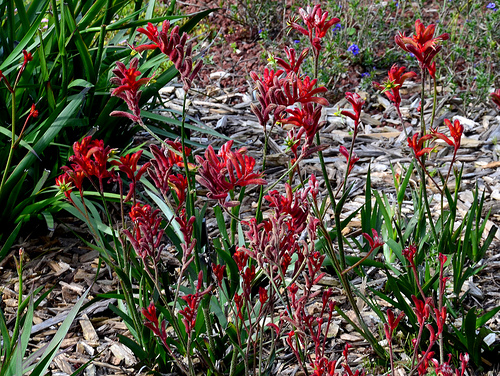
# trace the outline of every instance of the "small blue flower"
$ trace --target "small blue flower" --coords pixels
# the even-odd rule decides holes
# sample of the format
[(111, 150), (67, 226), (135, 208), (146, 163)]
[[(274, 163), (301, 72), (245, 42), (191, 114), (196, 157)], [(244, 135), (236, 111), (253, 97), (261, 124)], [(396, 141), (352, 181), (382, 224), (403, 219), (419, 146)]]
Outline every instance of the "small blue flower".
[(496, 4), (492, 2), (490, 2), (486, 7), (486, 8), (491, 9), (494, 11), (497, 11)]
[(301, 41), (297, 39), (293, 41), (295, 44), (301, 43), (299, 42)]
[(359, 54), (359, 48), (356, 44), (352, 44), (347, 50), (352, 53), (352, 54), (356, 56), (357, 55)]
[(370, 73), (366, 72), (365, 72), (361, 74), (361, 77), (365, 78), (364, 77), (370, 76)]

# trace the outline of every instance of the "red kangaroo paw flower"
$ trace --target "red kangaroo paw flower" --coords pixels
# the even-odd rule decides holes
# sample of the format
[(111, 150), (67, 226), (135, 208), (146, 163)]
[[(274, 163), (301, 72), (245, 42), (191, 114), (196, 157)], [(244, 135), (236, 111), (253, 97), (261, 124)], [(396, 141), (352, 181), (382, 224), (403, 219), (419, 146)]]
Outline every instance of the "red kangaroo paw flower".
[(442, 47), (439, 42), (449, 39), (449, 34), (445, 33), (434, 38), (435, 26), (436, 25), (432, 24), (425, 28), (421, 20), (416, 20), (415, 25), (415, 34), (411, 37), (406, 37), (404, 34), (400, 33), (395, 36), (395, 41), (397, 45), (407, 52), (414, 54), (423, 69), (436, 69), (431, 67), (432, 60)]

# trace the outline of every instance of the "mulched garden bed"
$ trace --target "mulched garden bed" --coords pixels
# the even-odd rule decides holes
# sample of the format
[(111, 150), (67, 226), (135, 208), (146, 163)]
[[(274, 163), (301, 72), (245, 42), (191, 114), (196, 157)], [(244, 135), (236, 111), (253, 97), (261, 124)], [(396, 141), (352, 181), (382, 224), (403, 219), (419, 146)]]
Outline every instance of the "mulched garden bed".
[[(85, 290), (90, 287), (89, 301), (98, 294), (118, 289), (118, 281), (107, 267), (101, 267), (97, 279), (98, 254), (78, 240), (69, 229), (85, 237), (87, 233), (84, 225), (70, 218), (60, 217), (55, 230), (48, 231), (41, 227), (25, 233), (14, 247), (16, 251), (23, 246), (26, 256), (23, 285), (28, 293), (40, 286), (53, 289), (36, 311), (29, 350), (33, 351), (49, 341), (68, 312)], [(250, 110), (253, 89), (249, 83), (249, 71), (254, 70), (260, 72), (267, 63), (261, 56), (266, 48), (258, 42), (258, 33), (228, 20), (221, 11), (211, 15), (206, 22), (218, 30), (218, 37), (209, 49), (214, 60), (203, 69), (198, 89), (194, 91), (187, 113), (209, 127), (232, 138), (248, 148), (249, 154), (259, 159), (263, 145), (263, 131)], [(62, 344), (60, 353), (51, 366), (53, 375), (69, 375), (94, 356), (93, 364), (87, 368), (84, 375), (121, 375), (142, 374), (134, 367), (136, 359), (129, 349), (118, 342), (117, 334), (128, 335), (126, 325), (107, 308), (117, 300), (109, 299), (92, 304), (79, 315)], [(383, 95), (373, 93), (360, 93), (367, 98), (362, 119), (364, 130), (357, 138), (356, 152), (360, 159), (350, 176), (356, 187), (344, 209), (344, 218), (363, 204), (366, 173), (371, 167), (372, 187), (391, 195), (392, 178), (391, 165), (398, 170), (400, 165), (411, 161), (406, 141), (394, 109)], [(472, 190), (476, 184), (487, 193), (484, 211), (492, 210), (487, 227), (500, 226), (500, 150), (495, 140), (500, 138), (500, 117), (492, 107), (484, 106), (474, 110), (474, 117), (461, 119), (466, 126), (458, 159), (464, 166), (464, 177), (459, 210), (463, 214), (472, 200)], [(339, 146), (349, 144), (352, 136), (349, 127), (335, 114), (338, 108), (349, 107), (345, 100), (331, 95), (329, 107), (324, 110), (323, 116), (327, 123), (321, 132), (321, 143), (329, 146), (324, 152), (332, 182), (341, 182), (345, 169), (345, 160), (339, 153)], [(487, 310), (500, 305), (500, 232), (496, 236), (483, 262), (486, 267), (466, 284), (470, 293), (465, 304)], [(352, 365), (368, 363), (372, 355), (366, 342), (336, 316), (330, 338), (332, 352), (340, 353), (346, 341), (355, 347), (351, 355)], [(16, 315), (18, 285), (13, 253), (0, 263), (0, 282), (4, 311), (8, 321), (12, 321)], [(282, 146), (285, 130), (275, 129), (271, 142), (266, 177), (273, 182), (285, 171), (288, 158)], [(416, 126), (419, 89), (420, 84), (412, 83), (404, 86), (404, 98), (401, 109), (409, 127)], [(444, 89), (437, 102), (446, 110), (441, 113), (439, 119), (465, 116), (459, 110), (459, 101)], [(275, 372), (281, 375), (300, 375), (294, 357), (282, 354), (278, 357)], [(167, 108), (179, 108), (183, 103), (172, 88), (165, 88), (163, 95)], [(346, 302), (335, 278), (327, 275), (321, 284), (334, 288), (336, 300), (342, 304)], [(431, 161), (437, 168), (443, 162), (451, 160), (450, 150), (443, 145)], [(203, 144), (221, 145), (224, 141), (213, 139), (203, 134), (192, 134), (192, 139)], [(201, 10), (211, 4), (211, 0), (196, 0), (184, 8), (186, 12)], [(317, 157), (304, 161), (304, 172), (320, 174)], [(343, 91), (356, 91), (358, 77), (339, 82)], [(500, 314), (496, 314), (487, 324), (493, 331), (500, 331)], [(345, 235), (356, 233), (361, 222), (355, 218), (348, 227)], [(251, 192), (242, 204), (249, 209), (256, 200), (256, 191)], [(207, 221), (209, 234), (215, 235), (217, 228), (214, 218)], [(493, 376), (500, 372), (500, 365), (496, 364), (484, 375)], [(373, 285), (384, 284), (382, 275), (372, 274)], [(371, 326), (379, 325), (375, 317), (364, 307)], [(362, 280), (353, 280), (354, 285), (361, 286)], [(231, 43), (237, 43), (237, 51), (230, 47)], [(242, 213), (243, 217), (251, 215), (251, 211)], [(145, 135), (138, 135), (139, 142)]]

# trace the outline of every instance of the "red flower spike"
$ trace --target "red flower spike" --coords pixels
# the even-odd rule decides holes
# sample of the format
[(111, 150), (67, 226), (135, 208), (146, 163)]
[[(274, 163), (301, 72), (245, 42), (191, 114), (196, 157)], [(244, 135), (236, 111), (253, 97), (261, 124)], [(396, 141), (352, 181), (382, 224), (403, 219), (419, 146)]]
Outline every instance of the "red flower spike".
[(37, 118), (39, 114), (38, 110), (36, 110), (35, 104), (32, 104), (29, 115), (29, 117)]
[(410, 38), (401, 33), (397, 34), (395, 37), (395, 43), (405, 51), (414, 54), (419, 62), (422, 69), (428, 69), (431, 65), (432, 60), (442, 47), (439, 42), (449, 39), (449, 34), (445, 33), (434, 38), (435, 27), (434, 23), (425, 28), (420, 20), (416, 20), (415, 25), (415, 34)]
[(109, 79), (111, 83), (119, 86), (112, 91), (111, 95), (123, 99), (132, 113), (121, 111), (114, 111), (110, 113), (110, 116), (115, 116), (126, 117), (130, 119), (134, 122), (141, 122), (140, 113), (140, 109), (139, 102), (141, 95), (140, 87), (148, 83), (151, 78), (144, 77), (137, 80), (137, 77), (141, 74), (137, 69), (139, 61), (137, 58), (133, 58), (130, 62), (128, 70), (123, 63), (119, 61), (116, 62), (117, 68), (112, 71), (116, 76)]
[(354, 151), (349, 162), (349, 152), (345, 146), (341, 145), (339, 149), (340, 154), (341, 154), (346, 158), (346, 162), (349, 164), (348, 167), (348, 175), (351, 172), (356, 162), (359, 161), (359, 158)]
[(291, 109), (287, 109), (286, 112), (291, 115), (280, 122), (283, 124), (291, 124), (295, 126), (300, 127), (306, 135), (306, 145), (311, 145), (317, 133), (326, 122), (320, 122), (322, 108), (319, 106), (315, 106), (311, 103), (305, 103), (301, 108), (295, 107)]
[(334, 18), (327, 20), (329, 13), (322, 11), (320, 5), (316, 4), (314, 7), (300, 8), (299, 13), (303, 20), (308, 30), (298, 24), (295, 18), (291, 19), (288, 23), (289, 27), (296, 30), (304, 35), (308, 36), (310, 41), (318, 55), (321, 48), (321, 40), (326, 34), (329, 29), (336, 23), (340, 22), (340, 19)]
[(387, 323), (384, 327), (386, 335), (387, 340), (390, 341), (392, 340), (392, 335), (394, 331), (397, 327), (402, 318), (405, 316), (405, 313), (403, 312), (400, 313), (396, 319), (391, 309), (387, 309)]
[(223, 278), (224, 278), (224, 272), (226, 268), (226, 265), (212, 265), (212, 269), (215, 276), (217, 280), (218, 285), (221, 286)]
[(467, 367), (469, 360), (469, 354), (467, 353), (463, 354), (460, 354), (459, 359), (460, 357), (461, 365), (461, 371), (459, 376), (463, 376), (467, 368)]
[(427, 68), (428, 71), (431, 77), (435, 80), (436, 70), (436, 64), (437, 63), (433, 62)]
[(242, 271), (247, 264), (247, 263), (249, 256), (246, 252), (237, 250), (234, 254), (233, 257), (237, 265), (240, 272)]
[(250, 265), (252, 266), (246, 267), (246, 268), (244, 272), (242, 273), (243, 285), (243, 294), (245, 298), (245, 299), (250, 300), (251, 286), (252, 282), (255, 277), (256, 273), (256, 269), (255, 264)]
[(240, 294), (236, 293), (235, 292), (233, 301), (234, 300), (237, 310), (237, 315), (241, 321), (242, 319), (243, 321), (243, 315), (242, 311), (243, 303), (243, 295), (238, 295)]
[(375, 229), (372, 229), (372, 237), (369, 235), (365, 233), (362, 234), (365, 239), (366, 239), (370, 246), (370, 253), (379, 247), (382, 247), (385, 243), (382, 238), (383, 237), (380, 237)]
[(443, 306), (440, 312), (437, 308), (434, 308), (434, 312), (436, 317), (436, 323), (438, 328), (437, 335), (439, 336), (443, 331), (447, 316), (447, 310), (446, 306)]
[(433, 138), (435, 136), (432, 134), (428, 134), (422, 137), (418, 138), (419, 134), (415, 133), (412, 138), (408, 137), (407, 142), (408, 140), (408, 145), (413, 151), (417, 159), (420, 159), (421, 156), (425, 154), (430, 154), (434, 149), (434, 147), (429, 147), (423, 148), (423, 146), (424, 142)]
[(417, 75), (415, 72), (409, 72), (403, 73), (407, 69), (404, 66), (400, 67), (395, 63), (390, 69), (388, 73), (388, 78), (383, 84), (373, 81), (373, 86), (378, 89), (385, 93), (388, 98), (393, 102), (398, 109), (401, 102), (400, 91), (401, 87), (406, 80), (413, 77)]
[(454, 141), (454, 146), (456, 150), (460, 147), (462, 134), (463, 136), (464, 127), (460, 122), (460, 121), (456, 119), (452, 124), (450, 120), (448, 119), (444, 119), (445, 124), (446, 124), (450, 131), (450, 134)]
[(131, 153), (124, 156), (120, 157), (119, 161), (111, 161), (111, 165), (118, 166), (119, 170), (126, 174), (129, 180), (131, 181), (129, 187), (129, 191), (127, 195), (124, 200), (124, 202), (130, 201), (133, 195), (135, 198), (135, 190), (137, 182), (139, 181), (141, 177), (147, 170), (150, 165), (149, 161), (138, 169), (137, 165), (140, 158), (142, 154), (143, 150), (140, 150), (135, 153)]
[(141, 205), (137, 203), (130, 210), (129, 215), (134, 223), (133, 233), (127, 230), (122, 230), (132, 245), (138, 256), (142, 258), (143, 260), (150, 256), (153, 262), (158, 262), (162, 250), (161, 241), (164, 233), (164, 229), (160, 229), (161, 221), (160, 210), (153, 211), (149, 205)]
[(31, 53), (23, 49), (22, 51), (24, 60), (23, 63), (24, 66), (28, 64), (27, 63), (32, 61), (33, 59), (33, 57)]
[(415, 261), (414, 259), (417, 252), (417, 248), (416, 245), (412, 244), (407, 247), (403, 249), (402, 253), (405, 258), (407, 259), (411, 266), (413, 266)]
[(169, 187), (174, 191), (177, 197), (178, 201), (178, 208), (184, 204), (186, 200), (186, 194), (188, 186), (188, 182), (186, 177), (180, 173), (176, 175), (169, 175), (168, 180)]
[(71, 186), (73, 182), (68, 173), (66, 172), (56, 178), (55, 185), (59, 188), (60, 192), (63, 192), (67, 199), (71, 199), (70, 196), (71, 191), (72, 193), (72, 186)]
[(196, 160), (200, 165), (196, 176), (196, 180), (210, 191), (207, 197), (218, 200), (225, 206), (236, 206), (238, 202), (223, 203), (227, 197), (229, 192), (237, 186), (241, 187), (253, 184), (260, 185), (264, 185), (268, 183), (262, 178), (262, 174), (258, 172), (253, 172), (255, 165), (255, 159), (244, 154), (246, 150), (242, 149), (235, 151), (231, 151), (232, 141), (228, 141), (221, 149), (217, 156), (210, 144), (204, 154), (205, 158), (196, 155)]
[(82, 171), (87, 178), (94, 176), (98, 178), (99, 182), (99, 187), (102, 193), (103, 189), (102, 180), (106, 178), (112, 177), (112, 175), (107, 169), (107, 163), (110, 156), (113, 151), (109, 146), (104, 147), (104, 142), (101, 140), (92, 140), (90, 136), (86, 136), (80, 143), (76, 141), (73, 145), (74, 156), (70, 156), (69, 161), (73, 163), (72, 170), (67, 167), (63, 167), (64, 170), (68, 172), (73, 179), (76, 186), (77, 182), (77, 178), (71, 175), (73, 172)]
[(291, 72), (298, 74), (300, 69), (301, 65), (309, 53), (309, 49), (307, 48), (302, 51), (298, 58), (296, 58), (296, 52), (294, 48), (285, 47), (285, 52), (287, 56), (288, 62), (278, 57), (276, 59), (276, 63), (282, 67), (283, 67), (287, 75)]
[(201, 270), (198, 276), (198, 280), (195, 294), (190, 294), (181, 297), (186, 303), (186, 307), (178, 312), (183, 316), (182, 320), (185, 326), (187, 334), (191, 335), (193, 330), (196, 325), (196, 319), (198, 311), (199, 304), (204, 296), (209, 293), (212, 289), (212, 287), (209, 287), (203, 291), (201, 291), (203, 283), (203, 273)]
[(433, 359), (431, 360), (434, 365), (434, 371), (436, 375), (441, 376), (458, 376), (458, 370), (455, 371), (457, 372), (453, 372), (453, 367), (450, 365), (452, 356), (451, 354), (448, 354), (448, 361), (446, 361), (442, 364), (441, 365), (437, 359)]
[(365, 102), (361, 97), (359, 94), (355, 93), (347, 92), (345, 96), (347, 100), (351, 103), (354, 112), (343, 110), (342, 109), (341, 114), (351, 118), (355, 123), (355, 133), (357, 130), (357, 125), (358, 125), (361, 114), (361, 109)]
[(266, 289), (260, 286), (259, 287), (259, 300), (261, 304), (261, 306), (265, 304), (265, 303), (268, 299), (268, 293)]
[(158, 32), (158, 28), (150, 23), (148, 23), (147, 28), (138, 28), (137, 31), (147, 36), (153, 43), (138, 46), (134, 48), (136, 51), (141, 52), (145, 50), (151, 50), (159, 48), (163, 54), (167, 55), (181, 75), (181, 79), (184, 83), (184, 90), (188, 91), (192, 84), (193, 80), (199, 71), (202, 63), (200, 60), (193, 69), (192, 47), (191, 43), (187, 43), (188, 36), (185, 33), (180, 36), (180, 29), (178, 25), (174, 26), (169, 35), (168, 31), (171, 25), (169, 21), (165, 20), (162, 25), (162, 30)]
[(141, 311), (143, 315), (154, 327), (158, 327), (159, 325), (158, 319), (157, 317), (156, 308), (153, 302), (151, 302), (147, 309), (142, 307), (142, 311)]
[(158, 28), (151, 23), (149, 21), (146, 29), (142, 28), (137, 28), (137, 32), (144, 34), (154, 43), (152, 44), (147, 44), (139, 46), (133, 49), (137, 51), (137, 52), (141, 52), (145, 50), (152, 50), (158, 48), (160, 43), (159, 36)]

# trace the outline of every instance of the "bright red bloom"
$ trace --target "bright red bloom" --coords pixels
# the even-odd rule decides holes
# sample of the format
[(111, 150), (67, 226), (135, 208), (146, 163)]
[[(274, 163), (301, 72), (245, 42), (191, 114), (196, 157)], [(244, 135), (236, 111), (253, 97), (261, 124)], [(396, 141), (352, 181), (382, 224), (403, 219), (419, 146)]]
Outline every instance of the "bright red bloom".
[(252, 79), (256, 84), (261, 83), (264, 89), (264, 91), (268, 91), (274, 84), (275, 78), (279, 80), (280, 76), (284, 73), (284, 70), (280, 69), (275, 71), (266, 67), (264, 70), (263, 76), (259, 77), (257, 73), (253, 71), (249, 73)]
[(22, 51), (24, 60), (23, 63), (23, 65), (25, 65), (29, 62), (33, 60), (33, 57), (31, 53), (23, 49)]
[(382, 238), (383, 237), (380, 237), (375, 229), (372, 229), (372, 233), (373, 237), (365, 233), (362, 234), (369, 244), (370, 248), (370, 252), (371, 252), (379, 247), (382, 247), (385, 243)]
[(374, 81), (372, 84), (376, 88), (383, 91), (389, 99), (394, 103), (396, 107), (399, 107), (401, 102), (400, 89), (404, 82), (408, 79), (416, 76), (417, 74), (414, 72), (409, 72), (403, 73), (407, 68), (403, 66), (399, 68), (397, 64), (394, 64), (391, 68), (388, 73), (388, 79), (382, 84)]
[(303, 104), (310, 102), (316, 103), (324, 106), (328, 106), (329, 102), (325, 98), (319, 97), (315, 97), (316, 94), (323, 93), (327, 91), (326, 87), (322, 86), (316, 88), (317, 79), (312, 79), (308, 76), (306, 76), (302, 79), (303, 78), (293, 75), (285, 84), (284, 87), (284, 92), (287, 96), (289, 105), (299, 102)]
[(119, 170), (126, 174), (129, 180), (131, 181), (129, 187), (129, 191), (127, 195), (124, 200), (126, 202), (130, 201), (133, 195), (135, 197), (135, 189), (137, 183), (150, 165), (150, 161), (146, 163), (138, 169), (137, 165), (140, 158), (144, 150), (140, 150), (135, 153), (131, 153), (120, 157), (119, 161), (111, 161), (111, 165), (118, 166)]
[(67, 172), (66, 172), (56, 178), (56, 182), (55, 183), (57, 187), (59, 187), (60, 191), (63, 192), (66, 197), (66, 198), (71, 199), (70, 196), (71, 191), (72, 192), (72, 186), (73, 181)]
[(413, 296), (411, 297), (413, 301), (415, 306), (414, 311), (418, 322), (420, 327), (424, 326), (425, 321), (427, 321), (430, 315), (431, 306), (432, 302), (432, 298), (428, 298), (424, 301), (418, 299), (415, 295), (411, 295)]
[(350, 117), (355, 123), (355, 132), (357, 132), (357, 125), (359, 124), (359, 120), (361, 115), (361, 109), (365, 102), (358, 93), (355, 93), (347, 92), (345, 96), (347, 100), (351, 103), (354, 112), (343, 110), (342, 109), (341, 114)]
[(417, 159), (419, 159), (422, 155), (426, 154), (430, 154), (434, 149), (434, 147), (427, 147), (423, 148), (423, 146), (424, 142), (433, 138), (433, 134), (428, 134), (418, 139), (419, 134), (415, 133), (412, 138), (408, 137), (407, 141), (409, 146), (413, 151)]
[(197, 241), (197, 239), (193, 239), (194, 223), (196, 219), (195, 216), (191, 216), (188, 220), (185, 208), (182, 208), (179, 213), (179, 214), (175, 219), (178, 224), (183, 235), (184, 240), (181, 244), (182, 252), (182, 261), (181, 259), (182, 267), (185, 269), (194, 259), (193, 251)]
[(411, 266), (414, 266), (415, 258), (415, 256), (417, 252), (417, 247), (413, 244), (412, 244), (407, 247), (403, 249), (402, 253), (405, 258), (407, 259)]
[(175, 193), (177, 197), (178, 201), (178, 207), (182, 206), (186, 200), (186, 194), (188, 186), (188, 182), (186, 177), (184, 175), (180, 174), (174, 175), (173, 174), (168, 176), (168, 183), (170, 187)]
[(285, 187), (286, 195), (284, 196), (276, 190), (270, 191), (264, 198), (271, 203), (268, 206), (276, 208), (276, 211), (281, 214), (289, 214), (292, 220), (291, 223), (293, 231), (300, 232), (305, 228), (309, 212), (309, 204), (307, 200), (308, 189), (300, 191), (294, 191), (288, 183), (285, 183)]
[(442, 139), (444, 141), (449, 145), (454, 147), (455, 151), (459, 150), (461, 143), (461, 138), (463, 134), (464, 128), (460, 121), (456, 119), (453, 123), (453, 125), (449, 119), (443, 119), (448, 128), (450, 132), (451, 137), (453, 138), (453, 141), (443, 134), (435, 130), (431, 129), (431, 134), (436, 138)]
[(243, 294), (248, 301), (250, 299), (251, 287), (252, 281), (254, 280), (256, 273), (256, 269), (255, 264), (251, 264), (253, 265), (246, 267), (246, 268), (242, 274), (243, 283), (242, 284), (243, 290)]
[(306, 103), (300, 108), (295, 107), (291, 109), (287, 109), (286, 112), (290, 114), (290, 116), (281, 120), (282, 124), (291, 124), (301, 128), (295, 138), (299, 139), (304, 132), (306, 135), (306, 145), (311, 145), (315, 136), (324, 124), (324, 122), (320, 122), (322, 108), (319, 106), (315, 106), (311, 103)]
[(38, 110), (36, 109), (35, 104), (32, 104), (29, 115), (29, 117), (37, 118), (39, 114)]
[(240, 294), (235, 293), (233, 298), (237, 309), (237, 314), (239, 318), (239, 319), (243, 320), (243, 315), (242, 311), (243, 303), (243, 295), (238, 295)]
[(444, 122), (450, 131), (451, 138), (452, 136), (455, 143), (455, 149), (461, 148), (460, 147), (460, 143), (462, 139), (462, 136), (464, 132), (464, 127), (456, 118), (452, 125), (450, 120), (444, 118)]
[(109, 80), (114, 85), (118, 85), (118, 87), (113, 90), (111, 94), (112, 96), (116, 96), (124, 100), (132, 114), (124, 111), (114, 111), (110, 113), (110, 116), (118, 116), (130, 118), (133, 122), (141, 122), (140, 113), (140, 109), (139, 102), (141, 95), (140, 87), (146, 84), (150, 81), (150, 78), (144, 77), (137, 80), (137, 77), (142, 74), (137, 69), (139, 61), (137, 58), (133, 58), (130, 62), (128, 70), (123, 63), (119, 61), (116, 62), (117, 68), (111, 71), (116, 75)]
[(425, 28), (421, 20), (416, 20), (415, 25), (415, 34), (411, 37), (406, 37), (404, 34), (400, 33), (395, 36), (395, 43), (407, 52), (414, 54), (423, 69), (428, 69), (431, 65), (432, 60), (442, 47), (439, 42), (449, 39), (449, 34), (445, 33), (434, 38), (435, 27), (434, 23)]
[[(137, 32), (144, 34), (153, 42), (153, 44), (149, 44), (141, 45), (135, 48), (134, 49), (139, 52), (141, 52), (145, 50), (153, 50), (159, 47), (160, 42), (158, 28), (151, 23), (149, 21), (145, 30), (143, 27), (137, 29)], [(168, 29), (169, 25), (169, 21), (167, 21)]]
[(247, 263), (249, 256), (246, 252), (237, 250), (239, 251), (237, 251), (234, 253), (233, 258), (237, 265), (240, 272), (242, 271), (247, 264)]
[[(161, 148), (154, 144), (150, 146), (150, 150), (154, 158), (150, 162), (152, 167), (147, 172), (164, 197), (166, 195), (172, 185), (170, 179), (172, 168), (176, 167), (183, 168), (184, 164), (182, 154), (182, 142), (169, 140), (165, 142), (168, 146), (162, 145)], [(191, 148), (185, 147), (186, 158), (191, 154)], [(188, 167), (190, 170), (194, 168), (194, 164), (188, 163)]]
[(434, 312), (436, 317), (436, 323), (438, 328), (437, 335), (439, 336), (443, 331), (447, 316), (447, 307), (443, 306), (440, 312), (437, 308), (434, 308)]
[(405, 313), (403, 312), (400, 313), (396, 319), (391, 309), (387, 309), (387, 322), (388, 323), (384, 324), (384, 329), (386, 337), (389, 342), (392, 340), (392, 335), (394, 331), (403, 317), (405, 316)]
[(433, 62), (427, 67), (427, 69), (430, 75), (433, 79), (435, 79), (436, 69), (436, 64), (437, 63)]
[(129, 230), (123, 230), (123, 231), (131, 243), (138, 256), (144, 260), (146, 257), (150, 257), (154, 262), (158, 262), (162, 251), (161, 243), (164, 230), (159, 228), (162, 221), (159, 208), (153, 212), (149, 205), (141, 205), (137, 203), (130, 210), (129, 215), (134, 223), (133, 235)]
[(112, 152), (112, 149), (108, 146), (104, 146), (103, 140), (92, 140), (91, 136), (87, 136), (80, 142), (74, 142), (73, 147), (74, 155), (69, 157), (69, 161), (73, 163), (72, 168), (64, 167), (62, 168), (68, 172), (75, 182), (75, 186), (77, 182), (75, 177), (71, 175), (73, 172), (82, 171), (87, 178), (91, 178), (93, 176), (97, 177), (99, 181), (99, 187), (102, 193), (103, 189), (102, 180), (113, 176), (107, 169), (107, 163)]
[(153, 43), (139, 46), (133, 49), (139, 52), (159, 48), (163, 54), (167, 55), (179, 72), (184, 83), (184, 90), (186, 91), (191, 87), (192, 81), (196, 76), (201, 68), (203, 60), (199, 60), (193, 68), (192, 47), (191, 43), (186, 44), (188, 37), (186, 33), (180, 35), (180, 29), (178, 25), (174, 26), (169, 35), (168, 31), (170, 27), (170, 21), (165, 20), (162, 25), (162, 30), (159, 32), (157, 27), (148, 22), (147, 28), (138, 28), (137, 31), (146, 35)]
[(190, 294), (181, 297), (186, 303), (186, 307), (178, 312), (183, 316), (182, 322), (184, 323), (188, 335), (192, 335), (192, 331), (195, 327), (199, 304), (202, 298), (213, 289), (209, 287), (203, 291), (201, 291), (203, 284), (202, 278), (204, 273), (201, 271), (199, 272), (196, 290), (196, 294)]

